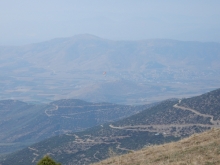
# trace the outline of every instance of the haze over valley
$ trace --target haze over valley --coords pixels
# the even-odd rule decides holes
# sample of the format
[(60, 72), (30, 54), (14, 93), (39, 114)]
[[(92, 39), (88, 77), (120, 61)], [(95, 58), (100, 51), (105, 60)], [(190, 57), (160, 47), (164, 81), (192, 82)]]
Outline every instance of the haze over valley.
[(120, 165), (135, 164), (188, 164), (192, 163), (204, 165), (220, 163), (220, 141), (217, 137), (220, 131), (220, 15), (220, 0), (203, 1), (199, 0), (189, 1), (178, 1), (174, 0), (158, 1), (140, 0), (136, 1), (124, 0), (95, 0), (91, 1), (85, 0), (78, 1), (74, 0), (33, 1), (25, 0), (0, 0), (0, 165), (41, 165), (49, 161), (57, 165), (86, 165), (94, 163), (101, 164), (116, 164)]
[(70, 99), (72, 98), (95, 102), (108, 102), (124, 104), (144, 104), (159, 101), (170, 98), (178, 98), (187, 97), (203, 93), (218, 88), (220, 81), (220, 44), (212, 42), (191, 42), (161, 39), (133, 41), (116, 41), (104, 39), (88, 34), (84, 34), (66, 38), (59, 38), (40, 43), (33, 44), (22, 46), (0, 46), (0, 71), (1, 75), (0, 84), (0, 99), (14, 99), (29, 102), (42, 102), (46, 103), (61, 99)]

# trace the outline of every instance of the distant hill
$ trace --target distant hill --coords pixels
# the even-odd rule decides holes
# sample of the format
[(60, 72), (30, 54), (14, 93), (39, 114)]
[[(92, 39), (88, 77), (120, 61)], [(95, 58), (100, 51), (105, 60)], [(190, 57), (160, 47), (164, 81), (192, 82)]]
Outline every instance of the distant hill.
[[(178, 100), (174, 99), (167, 100), (163, 102), (131, 116), (116, 122), (111, 122), (94, 127), (81, 132), (73, 133), (68, 133), (50, 138), (30, 146), (22, 150), (9, 155), (0, 161), (1, 165), (14, 164), (18, 165), (29, 164), (34, 164), (47, 153), (56, 160), (64, 165), (71, 164), (88, 164), (108, 158), (110, 156), (109, 151), (113, 151), (117, 155), (125, 154), (134, 150), (138, 150), (144, 147), (156, 144), (163, 144), (167, 142), (176, 141), (189, 136), (195, 133), (202, 132), (212, 128), (220, 128), (219, 121), (218, 122), (220, 107), (219, 101), (220, 93), (220, 89), (204, 94), (200, 96), (191, 98)], [(210, 107), (204, 113), (197, 109), (205, 107), (204, 106)], [(189, 102), (193, 102), (194, 107), (190, 106)], [(216, 111), (216, 117), (213, 116), (213, 111)], [(182, 103), (186, 103), (187, 106), (183, 106)], [(198, 100), (204, 100), (201, 102)]]
[(0, 99), (14, 99), (26, 101), (50, 102), (61, 99), (76, 98), (94, 102), (110, 102), (124, 104), (144, 104), (176, 97), (180, 98), (185, 97), (194, 96), (218, 88), (220, 73), (220, 43), (208, 42), (194, 42), (180, 41), (165, 39), (158, 39), (135, 41), (114, 41), (100, 38), (92, 35), (84, 34), (66, 38), (59, 38), (44, 42), (22, 46), (14, 47), (8, 46), (0, 46)]
[(118, 120), (127, 117), (145, 109), (151, 105), (134, 106), (126, 105), (121, 105), (109, 103), (93, 103), (75, 99), (66, 99), (52, 102), (49, 104), (32, 104), (19, 101), (15, 100), (4, 100), (0, 101), (0, 154), (12, 152), (34, 143), (38, 142), (45, 139), (53, 136), (71, 132), (76, 132), (84, 130), (93, 126), (99, 125), (104, 123)]
[(220, 129), (213, 129), (200, 134), (195, 134), (187, 138), (183, 139), (179, 141), (166, 144), (146, 147), (142, 149), (128, 154), (115, 157), (105, 160), (93, 165), (113, 165), (118, 164), (122, 165), (135, 164), (142, 164), (159, 165), (157, 164), (169, 165), (190, 164), (196, 164), (203, 165), (212, 164), (216, 165), (220, 163), (219, 151), (220, 139)]

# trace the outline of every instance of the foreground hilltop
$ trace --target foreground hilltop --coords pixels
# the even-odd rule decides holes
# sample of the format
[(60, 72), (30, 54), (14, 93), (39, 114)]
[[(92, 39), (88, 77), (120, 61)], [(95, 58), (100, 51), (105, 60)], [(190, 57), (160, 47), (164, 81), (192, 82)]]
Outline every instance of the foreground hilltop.
[(141, 150), (136, 151), (128, 154), (116, 157), (113, 157), (93, 165), (111, 165), (115, 164), (126, 165), (130, 164), (151, 165), (161, 165), (159, 164), (168, 165), (183, 165), (188, 164), (211, 165), (215, 165), (220, 164), (220, 129), (212, 129), (208, 131), (200, 134), (195, 134), (189, 137), (179, 141), (161, 145), (147, 147)]
[(78, 165), (99, 162), (109, 157), (109, 149), (118, 155), (126, 154), (131, 151), (139, 150), (143, 148), (157, 144), (163, 144), (169, 142), (173, 142), (189, 136), (196, 133), (203, 132), (212, 128), (219, 128), (220, 94), (220, 89), (216, 90), (196, 97), (181, 100), (175, 99), (167, 100), (144, 110), (136, 114), (116, 122), (111, 122), (94, 127), (81, 132), (68, 133), (50, 138), (30, 146), (22, 150), (7, 156), (0, 160), (0, 164), (5, 165), (16, 165), (33, 164), (33, 165), (45, 155), (50, 155), (55, 161), (59, 162), (63, 165), (74, 164)]

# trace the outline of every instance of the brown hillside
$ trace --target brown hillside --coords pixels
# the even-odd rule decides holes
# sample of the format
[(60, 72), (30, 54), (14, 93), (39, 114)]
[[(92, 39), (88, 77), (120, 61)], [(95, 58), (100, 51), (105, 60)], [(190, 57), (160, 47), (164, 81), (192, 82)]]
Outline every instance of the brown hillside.
[(94, 165), (149, 165), (206, 165), (216, 165), (220, 164), (220, 129), (212, 129), (208, 131), (200, 134), (195, 134), (187, 138), (181, 140), (177, 142), (174, 142), (162, 145), (155, 146), (151, 146), (138, 151), (133, 152), (128, 154), (115, 157), (102, 161)]

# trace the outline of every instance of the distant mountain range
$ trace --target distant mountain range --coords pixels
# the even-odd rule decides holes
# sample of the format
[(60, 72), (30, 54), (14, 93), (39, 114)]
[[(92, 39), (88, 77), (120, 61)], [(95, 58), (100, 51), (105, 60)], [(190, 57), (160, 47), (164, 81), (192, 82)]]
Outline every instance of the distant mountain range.
[(86, 102), (81, 100), (73, 99), (66, 99), (52, 102), (49, 104), (31, 104), (15, 100), (4, 100), (0, 101), (0, 154), (10, 153), (23, 148), (29, 145), (40, 141), (53, 136), (71, 132), (76, 132), (84, 130), (93, 126), (99, 125), (104, 123), (118, 120), (129, 116), (139, 112), (153, 105), (132, 106), (128, 105), (122, 105), (107, 103), (94, 103)]
[[(94, 127), (81, 132), (73, 133), (68, 133), (50, 138), (30, 146), (22, 150), (9, 155), (3, 158), (0, 162), (3, 165), (11, 165), (36, 164), (36, 161), (42, 158), (46, 154), (47, 154), (54, 158), (57, 162), (61, 162), (63, 165), (72, 164), (88, 164), (108, 158), (112, 152), (118, 155), (129, 152), (133, 150), (137, 150), (150, 145), (161, 144), (172, 141), (175, 141), (198, 132), (202, 132), (211, 128), (219, 128), (220, 119), (220, 88), (211, 92), (198, 96), (181, 100), (173, 99), (167, 100), (152, 107), (150, 107), (138, 113), (124, 119), (115, 122), (111, 122)], [(52, 114), (57, 114), (56, 111)]]
[(175, 97), (187, 97), (203, 93), (218, 88), (220, 73), (220, 43), (208, 42), (187, 42), (172, 40), (160, 39), (136, 41), (114, 41), (100, 38), (92, 35), (85, 34), (67, 38), (60, 38), (40, 43), (16, 47), (8, 46), (0, 46), (0, 99), (14, 99), (31, 102), (42, 102), (47, 103), (55, 100), (73, 98), (81, 99), (93, 102), (110, 102), (124, 104), (144, 104)]

